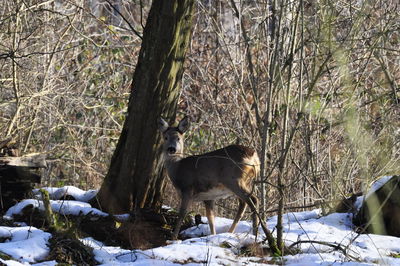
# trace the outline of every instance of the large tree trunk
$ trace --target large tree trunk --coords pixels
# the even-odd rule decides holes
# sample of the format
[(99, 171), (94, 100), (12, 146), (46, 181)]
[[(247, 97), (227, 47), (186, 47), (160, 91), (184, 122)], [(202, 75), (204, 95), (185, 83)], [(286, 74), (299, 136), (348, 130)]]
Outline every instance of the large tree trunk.
[(184, 59), (190, 40), (191, 35), (194, 0), (154, 0), (150, 11), (144, 31), (142, 45), (134, 75), (128, 109), (128, 114), (108, 172), (97, 196), (97, 202), (103, 210), (113, 213), (129, 212), (133, 207), (140, 208), (147, 207), (156, 208), (160, 202), (160, 195), (164, 186), (164, 176), (159, 154), (160, 136), (157, 132), (157, 117), (163, 116), (174, 120), (180, 89), (179, 84), (182, 76)]

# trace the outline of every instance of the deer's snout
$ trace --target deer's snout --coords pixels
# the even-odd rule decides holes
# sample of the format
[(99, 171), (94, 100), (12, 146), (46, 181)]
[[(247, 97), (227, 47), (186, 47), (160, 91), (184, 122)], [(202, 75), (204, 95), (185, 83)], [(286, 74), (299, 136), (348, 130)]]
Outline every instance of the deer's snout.
[(176, 148), (174, 147), (168, 147), (167, 150), (168, 153), (171, 154), (175, 154), (176, 152)]

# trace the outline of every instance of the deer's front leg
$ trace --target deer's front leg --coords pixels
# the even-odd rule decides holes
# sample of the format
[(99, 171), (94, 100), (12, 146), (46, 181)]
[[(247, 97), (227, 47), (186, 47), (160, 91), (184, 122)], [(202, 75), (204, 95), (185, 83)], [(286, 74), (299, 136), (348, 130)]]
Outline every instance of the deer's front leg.
[(177, 239), (180, 229), (181, 226), (187, 212), (187, 211), (193, 200), (190, 194), (182, 194), (181, 202), (178, 219), (177, 219), (173, 233), (172, 237), (174, 241), (175, 240)]
[(206, 210), (206, 214), (208, 221), (210, 229), (211, 235), (215, 235), (216, 233), (215, 229), (214, 216), (214, 200), (206, 200), (208, 201), (204, 201)]

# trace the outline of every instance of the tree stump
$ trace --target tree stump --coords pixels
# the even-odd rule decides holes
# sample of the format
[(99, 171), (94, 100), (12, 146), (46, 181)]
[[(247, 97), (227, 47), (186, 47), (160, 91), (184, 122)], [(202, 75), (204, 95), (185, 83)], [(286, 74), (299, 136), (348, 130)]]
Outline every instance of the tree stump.
[(6, 156), (0, 157), (0, 212), (3, 213), (9, 208), (19, 201), (28, 197), (32, 191), (35, 183), (40, 183), (41, 177), (39, 174), (35, 173), (35, 169), (47, 167), (44, 155), (40, 154), (32, 154), (19, 157)]

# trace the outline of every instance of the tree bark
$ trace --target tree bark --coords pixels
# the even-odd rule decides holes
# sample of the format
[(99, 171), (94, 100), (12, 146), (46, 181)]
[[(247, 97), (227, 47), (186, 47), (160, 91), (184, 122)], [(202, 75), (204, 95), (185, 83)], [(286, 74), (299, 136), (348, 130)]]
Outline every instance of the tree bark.
[(152, 4), (144, 31), (142, 44), (132, 83), (127, 116), (118, 144), (112, 158), (108, 173), (97, 195), (97, 202), (103, 210), (113, 213), (120, 213), (129, 211), (134, 208), (157, 208), (160, 204), (160, 196), (164, 187), (164, 179), (163, 168), (160, 158), (160, 142), (161, 138), (157, 131), (157, 118), (161, 116), (170, 118), (171, 123), (175, 118), (180, 88), (179, 83), (183, 73), (183, 65), (187, 49), (190, 42), (192, 25), (192, 18), (194, 6), (194, 0), (180, 0), (174, 1), (154, 0)]

